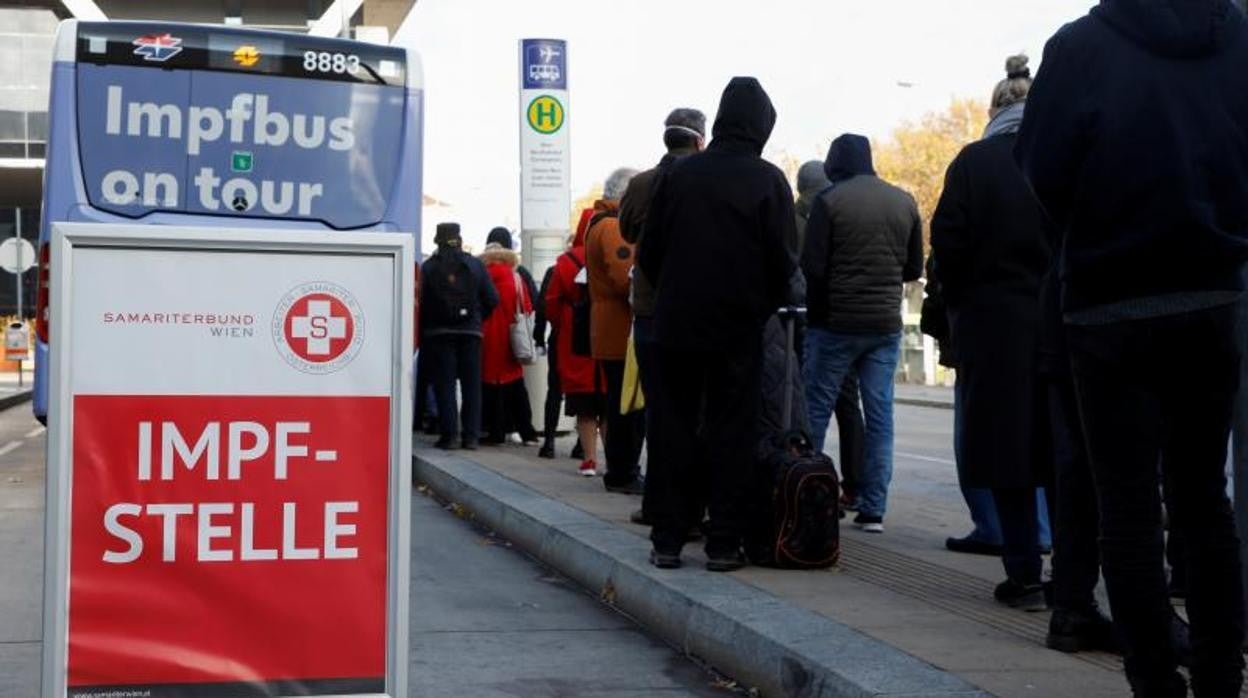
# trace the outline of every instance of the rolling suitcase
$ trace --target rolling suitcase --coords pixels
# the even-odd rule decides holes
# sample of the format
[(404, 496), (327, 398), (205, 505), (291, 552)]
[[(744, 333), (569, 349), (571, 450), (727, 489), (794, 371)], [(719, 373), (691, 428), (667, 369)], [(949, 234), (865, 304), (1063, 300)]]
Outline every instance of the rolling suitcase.
[(760, 495), (754, 506), (754, 514), (745, 548), (752, 563), (762, 566), (793, 569), (816, 569), (831, 566), (839, 560), (839, 482), (834, 463), (828, 455), (814, 451), (808, 434), (793, 427), (793, 385), (795, 357), (794, 340), (798, 319), (805, 315), (805, 308), (788, 307), (779, 311), (780, 320), (785, 326), (785, 352), (783, 426), (782, 431), (763, 435), (756, 466), (756, 490)]

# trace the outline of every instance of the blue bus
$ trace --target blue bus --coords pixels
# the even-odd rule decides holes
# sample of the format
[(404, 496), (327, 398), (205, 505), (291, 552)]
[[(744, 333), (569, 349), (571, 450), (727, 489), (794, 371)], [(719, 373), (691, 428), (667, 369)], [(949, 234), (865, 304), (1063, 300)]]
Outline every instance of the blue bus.
[(46, 424), (48, 401), (49, 313), (49, 236), (54, 222), (126, 223), (148, 225), (238, 226), (241, 218), (248, 227), (392, 232), (414, 235), (419, 251), (422, 196), (423, 84), (419, 57), (405, 49), (345, 40), (223, 26), (146, 22), (90, 22), (70, 20), (61, 23), (55, 40), (40, 239), (34, 412)]

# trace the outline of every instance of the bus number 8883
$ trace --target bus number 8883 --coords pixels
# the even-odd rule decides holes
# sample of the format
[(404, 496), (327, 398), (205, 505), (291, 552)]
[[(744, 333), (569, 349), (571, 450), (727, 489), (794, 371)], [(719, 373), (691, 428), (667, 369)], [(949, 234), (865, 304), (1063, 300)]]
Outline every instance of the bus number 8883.
[(360, 68), (360, 60), (358, 55), (326, 52), (305, 51), (303, 55), (303, 66), (305, 70), (311, 72), (334, 73), (341, 74), (345, 73), (353, 75), (357, 74)]

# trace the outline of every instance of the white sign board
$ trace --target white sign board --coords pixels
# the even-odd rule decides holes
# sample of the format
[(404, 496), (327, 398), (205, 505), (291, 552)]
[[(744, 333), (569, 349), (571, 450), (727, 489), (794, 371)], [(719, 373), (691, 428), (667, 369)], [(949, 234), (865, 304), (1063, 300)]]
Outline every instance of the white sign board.
[(195, 696), (267, 695), (406, 696), (409, 557), (413, 239), (409, 234), (292, 232), (54, 223), (52, 242), (52, 342), (45, 570), (44, 696), (76, 698), (96, 695)]
[(13, 238), (5, 238), (0, 244), (0, 267), (9, 273), (14, 274), (24, 272), (32, 268), (37, 262), (33, 245), (27, 240), (15, 237)]
[(570, 213), (570, 146), (568, 116), (567, 50), (565, 41), (546, 39), (522, 39), (520, 43), (520, 125), (522, 221), (522, 230), (567, 230)]
[(5, 359), (9, 361), (25, 361), (29, 359), (29, 332), (26, 324), (22, 322), (13, 322), (8, 325), (5, 331)]

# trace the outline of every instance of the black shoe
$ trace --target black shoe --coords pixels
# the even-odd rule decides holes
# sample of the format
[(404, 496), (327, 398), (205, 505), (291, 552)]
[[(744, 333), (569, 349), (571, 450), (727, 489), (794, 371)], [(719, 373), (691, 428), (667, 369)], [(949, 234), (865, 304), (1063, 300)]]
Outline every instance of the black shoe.
[(1003, 546), (997, 545), (974, 539), (971, 535), (960, 538), (947, 538), (945, 545), (948, 550), (958, 553), (970, 554), (987, 556), (1000, 557), (1003, 552)]
[(1112, 621), (1103, 614), (1094, 604), (1090, 608), (1079, 610), (1056, 609), (1051, 617), (1046, 642), (1047, 647), (1065, 653), (1075, 653), (1087, 651), (1095, 651), (1116, 653), (1121, 651), (1116, 638)]
[(707, 553), (706, 570), (714, 572), (729, 572), (741, 569), (746, 566), (746, 561), (744, 555), (739, 551), (716, 553)]
[(544, 459), (555, 459), (555, 448), (553, 443), (547, 442), (538, 450), (538, 457)]
[(570, 459), (575, 460), (584, 460), (585, 456), (584, 450), (579, 438), (570, 453)]
[(644, 494), (644, 476), (638, 476), (630, 482), (622, 485), (615, 485), (605, 484), (605, 477), (604, 480), (605, 487), (608, 492), (631, 495), (640, 496)]
[(435, 444), (435, 448), (442, 450), (449, 451), (455, 450), (455, 442), (453, 438), (442, 437)]
[(475, 440), (464, 440), (461, 444), (462, 449), (468, 451), (475, 451), (479, 450), (479, 443)]
[(651, 526), (652, 524), (648, 517), (645, 516), (643, 509), (638, 509), (630, 514), (629, 519), (631, 523), (644, 526)]
[(480, 444), (488, 446), (503, 446), (506, 442), (506, 436), (501, 437), (492, 435), (481, 439)]
[(994, 591), (994, 597), (998, 602), (1011, 608), (1031, 612), (1037, 612), (1047, 610), (1048, 606), (1043, 585), (1039, 583), (1024, 584), (1008, 579), (996, 587)]
[(1185, 698), (1188, 694), (1186, 681), (1176, 672), (1172, 672), (1168, 675), (1143, 677), (1128, 676), (1134, 698)]
[(436, 420), (430, 420), (424, 425), (423, 430), (424, 434), (431, 436), (435, 436), (440, 434), (440, 426)]
[(667, 553), (661, 552), (656, 549), (652, 549), (649, 559), (651, 564), (657, 568), (662, 569), (676, 569), (682, 567), (682, 560), (679, 552), (673, 553)]

